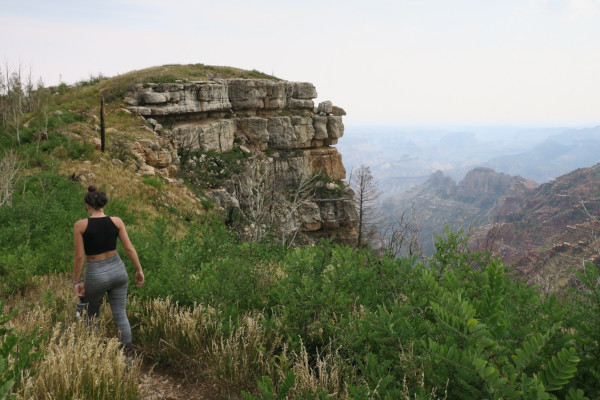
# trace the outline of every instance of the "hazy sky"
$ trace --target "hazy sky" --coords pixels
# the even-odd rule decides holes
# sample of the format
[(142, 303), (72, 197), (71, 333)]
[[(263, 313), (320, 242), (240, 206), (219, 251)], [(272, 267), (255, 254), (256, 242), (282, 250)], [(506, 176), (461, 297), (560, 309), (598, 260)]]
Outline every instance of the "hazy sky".
[(250, 1), (206, 0), (0, 0), (0, 55), (4, 72), (6, 62), (14, 69), (19, 62), (47, 84), (56, 84), (60, 78), (69, 84), (99, 74), (110, 76), (156, 65), (198, 63), (256, 69), (288, 80), (309, 81), (316, 85), (320, 101), (328, 99), (347, 110), (346, 122), (415, 125), (471, 124), (556, 125), (600, 125), (600, 0), (332, 0), (256, 0)]

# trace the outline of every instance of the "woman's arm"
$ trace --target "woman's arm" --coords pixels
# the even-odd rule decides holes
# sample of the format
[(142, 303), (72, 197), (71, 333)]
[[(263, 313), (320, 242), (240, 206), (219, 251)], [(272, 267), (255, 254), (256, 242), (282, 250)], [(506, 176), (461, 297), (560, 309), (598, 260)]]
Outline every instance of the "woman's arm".
[(83, 266), (84, 261), (85, 253), (82, 234), (85, 230), (87, 226), (87, 220), (78, 220), (74, 225), (74, 258), (73, 279), (75, 294), (80, 297), (84, 295), (85, 292), (83, 284), (81, 282), (81, 274)]
[(136, 251), (129, 238), (124, 224), (122, 220), (118, 217), (111, 217), (116, 226), (119, 228), (119, 239), (120, 239), (124, 249), (136, 269), (135, 278), (138, 287), (142, 286), (144, 282), (144, 276), (142, 268)]

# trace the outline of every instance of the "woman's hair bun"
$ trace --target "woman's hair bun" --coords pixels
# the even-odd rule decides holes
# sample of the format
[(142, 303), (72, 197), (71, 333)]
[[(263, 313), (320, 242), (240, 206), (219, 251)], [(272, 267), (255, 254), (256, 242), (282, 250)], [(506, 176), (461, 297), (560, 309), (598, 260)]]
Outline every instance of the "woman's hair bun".
[(93, 209), (99, 210), (104, 207), (107, 203), (107, 198), (105, 193), (98, 191), (96, 187), (92, 185), (88, 187), (88, 193), (84, 196), (84, 200), (86, 204), (90, 205)]

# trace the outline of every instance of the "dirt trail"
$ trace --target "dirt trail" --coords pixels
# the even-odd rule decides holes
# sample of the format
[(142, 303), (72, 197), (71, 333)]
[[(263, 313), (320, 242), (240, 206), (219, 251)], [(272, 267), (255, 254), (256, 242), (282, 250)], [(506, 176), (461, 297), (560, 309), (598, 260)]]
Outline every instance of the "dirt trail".
[(149, 363), (145, 363), (142, 367), (140, 383), (140, 388), (146, 400), (214, 400), (224, 398), (218, 391), (217, 386), (208, 380), (190, 381), (183, 377), (177, 377), (169, 374), (167, 370)]

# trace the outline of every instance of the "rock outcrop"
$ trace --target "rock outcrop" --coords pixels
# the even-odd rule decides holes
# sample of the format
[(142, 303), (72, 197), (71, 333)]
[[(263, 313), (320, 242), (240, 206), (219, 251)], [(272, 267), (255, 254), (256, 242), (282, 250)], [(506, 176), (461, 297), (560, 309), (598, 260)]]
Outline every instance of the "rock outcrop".
[[(341, 155), (334, 146), (344, 134), (342, 117), (346, 112), (328, 101), (315, 105), (313, 100), (318, 96), (315, 88), (311, 83), (255, 79), (217, 79), (208, 81), (138, 85), (125, 98), (129, 111), (145, 118), (158, 135), (154, 143), (137, 143), (134, 152), (145, 168), (150, 167), (168, 177), (173, 177), (182, 166), (175, 150), (191, 153), (204, 152), (225, 153), (238, 147), (251, 158), (258, 156), (269, 165), (276, 187), (292, 189), (308, 177), (320, 174), (328, 180), (337, 181), (345, 179), (346, 174)], [(339, 197), (312, 200), (298, 209), (303, 232), (315, 237), (332, 236), (351, 243), (357, 218), (351, 202), (351, 192)], [(238, 205), (234, 198), (234, 186), (230, 180), (207, 195), (225, 209)]]

